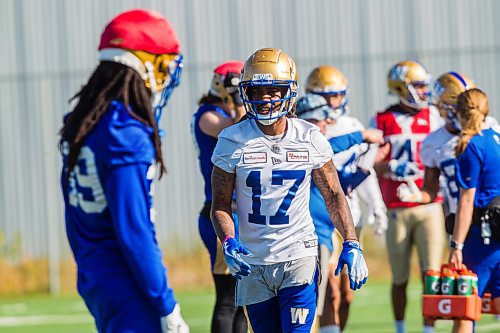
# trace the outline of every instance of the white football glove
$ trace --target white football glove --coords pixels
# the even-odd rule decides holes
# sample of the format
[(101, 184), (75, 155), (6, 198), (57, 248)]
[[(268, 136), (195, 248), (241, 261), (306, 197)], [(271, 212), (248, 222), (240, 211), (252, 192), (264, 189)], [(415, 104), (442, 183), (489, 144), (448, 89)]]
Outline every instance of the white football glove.
[(162, 333), (189, 333), (190, 331), (188, 326), (184, 320), (181, 315), (180, 308), (179, 304), (176, 304), (173, 311), (167, 316), (161, 318), (161, 325)]
[(423, 196), (420, 190), (413, 179), (408, 179), (407, 184), (405, 183), (400, 184), (397, 189), (397, 194), (399, 198), (402, 202), (408, 202), (421, 203), (423, 199)]
[(372, 214), (368, 215), (367, 222), (368, 224), (373, 226), (375, 234), (379, 236), (384, 235), (387, 230), (388, 226), (388, 222), (387, 211), (385, 207), (378, 207), (373, 210)]

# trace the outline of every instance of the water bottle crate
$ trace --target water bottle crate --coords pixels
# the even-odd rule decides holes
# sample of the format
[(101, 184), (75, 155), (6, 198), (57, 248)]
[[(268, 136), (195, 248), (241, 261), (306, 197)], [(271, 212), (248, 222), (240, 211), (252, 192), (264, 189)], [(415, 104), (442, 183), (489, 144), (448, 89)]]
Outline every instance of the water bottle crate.
[(469, 296), (449, 295), (423, 295), (422, 310), (423, 316), (435, 319), (452, 319), (475, 320), (479, 320), (481, 317), (481, 307), (482, 305), (481, 298), (474, 294)]

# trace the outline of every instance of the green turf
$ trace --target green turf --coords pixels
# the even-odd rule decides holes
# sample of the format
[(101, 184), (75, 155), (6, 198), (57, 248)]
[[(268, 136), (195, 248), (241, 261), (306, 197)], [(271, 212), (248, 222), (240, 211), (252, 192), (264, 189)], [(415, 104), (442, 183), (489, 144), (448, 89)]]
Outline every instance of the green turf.
[[(12, 297), (0, 297), (0, 333), (25, 333), (29, 332), (42, 333), (72, 333), (95, 332), (92, 320), (81, 300), (76, 296), (68, 296), (52, 297), (44, 295)], [(375, 333), (389, 332), (393, 331), (389, 300), (389, 285), (385, 283), (370, 283), (357, 292), (346, 333), (366, 332)], [(191, 328), (191, 333), (205, 333), (209, 331), (210, 315), (214, 300), (212, 291), (196, 292), (185, 291), (176, 293), (181, 304), (183, 314)], [(417, 283), (409, 286), (409, 305), (407, 312), (408, 333), (421, 332), (420, 301), (420, 287)], [(487, 315), (479, 322), (477, 332), (500, 332), (500, 322), (496, 321), (491, 315)], [(445, 321), (439, 321), (435, 332), (450, 332), (450, 323)]]

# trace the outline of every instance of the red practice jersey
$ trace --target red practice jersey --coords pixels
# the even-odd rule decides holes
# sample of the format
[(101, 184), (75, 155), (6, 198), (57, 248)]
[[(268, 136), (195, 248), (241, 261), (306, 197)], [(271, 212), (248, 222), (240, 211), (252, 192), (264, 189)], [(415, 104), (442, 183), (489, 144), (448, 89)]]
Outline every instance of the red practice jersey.
[[(415, 163), (422, 172), (414, 178), (415, 182), (420, 189), (423, 185), (423, 176), (424, 166), (421, 161), (420, 156), (420, 149), (423, 141), (427, 135), (443, 125), (443, 121), (437, 112), (433, 112), (428, 108), (423, 109), (414, 114), (405, 113), (400, 105), (393, 105), (384, 111), (377, 114), (375, 118), (376, 127), (383, 131), (385, 141), (390, 145), (390, 150), (384, 160), (388, 162), (393, 159), (401, 161), (406, 161)], [(419, 205), (418, 203), (403, 202), (398, 199), (397, 192), (397, 188), (403, 181), (396, 180), (387, 174), (379, 174), (379, 183), (383, 198), (387, 208), (413, 207)], [(435, 202), (441, 202), (442, 198), (438, 197)]]

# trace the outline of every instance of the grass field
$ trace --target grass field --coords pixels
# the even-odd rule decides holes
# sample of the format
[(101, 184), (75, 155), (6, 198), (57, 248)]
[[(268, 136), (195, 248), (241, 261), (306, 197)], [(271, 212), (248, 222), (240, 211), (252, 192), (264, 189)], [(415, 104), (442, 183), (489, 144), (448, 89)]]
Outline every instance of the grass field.
[[(76, 296), (65, 296), (53, 297), (45, 295), (0, 298), (0, 332), (5, 333), (74, 333), (95, 332), (92, 320), (80, 298)], [(389, 284), (372, 282), (357, 292), (346, 333), (362, 332), (379, 333), (393, 331), (389, 300)], [(177, 297), (182, 305), (183, 314), (191, 328), (191, 333), (209, 332), (209, 326), (211, 310), (214, 300), (214, 296), (211, 290), (194, 292), (186, 291), (177, 293)], [(409, 286), (409, 306), (407, 313), (408, 333), (415, 332), (421, 332), (420, 301), (420, 287), (417, 283)], [(478, 325), (477, 332), (500, 332), (500, 322), (490, 315), (483, 317)], [(450, 322), (440, 321), (437, 325), (437, 332), (450, 332)]]

